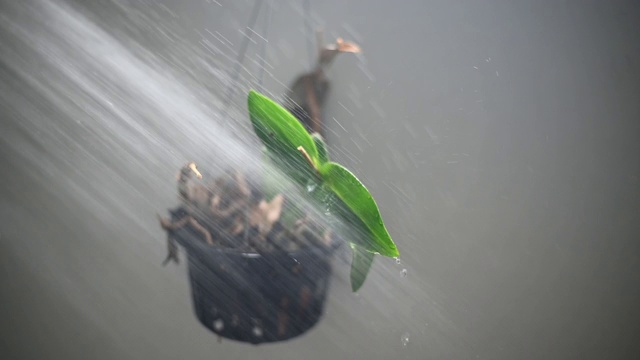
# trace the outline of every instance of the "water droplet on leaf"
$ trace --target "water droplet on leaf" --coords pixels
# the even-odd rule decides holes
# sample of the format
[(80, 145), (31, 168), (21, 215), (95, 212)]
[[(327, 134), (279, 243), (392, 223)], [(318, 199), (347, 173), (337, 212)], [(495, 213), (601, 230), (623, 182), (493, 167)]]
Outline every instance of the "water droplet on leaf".
[(317, 188), (317, 184), (313, 183), (308, 183), (307, 186), (307, 192), (311, 193), (312, 192)]
[(213, 323), (214, 329), (217, 331), (222, 331), (224, 328), (224, 323), (222, 319), (216, 319)]

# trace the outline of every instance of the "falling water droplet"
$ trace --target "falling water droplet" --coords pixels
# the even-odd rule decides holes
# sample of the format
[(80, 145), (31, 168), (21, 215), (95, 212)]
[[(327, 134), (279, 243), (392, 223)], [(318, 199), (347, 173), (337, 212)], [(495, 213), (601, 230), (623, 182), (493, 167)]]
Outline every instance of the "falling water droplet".
[(398, 265), (402, 263), (401, 262), (400, 258), (396, 257), (395, 258), (396, 265), (397, 263)]
[(263, 331), (260, 327), (256, 326), (253, 327), (252, 331), (254, 335), (254, 336), (258, 337), (262, 337), (263, 335)]
[(311, 182), (307, 184), (307, 192), (311, 193), (312, 192), (316, 189), (317, 186), (318, 185), (312, 182)]
[(224, 323), (222, 319), (216, 319), (213, 323), (214, 329), (217, 331), (222, 331), (224, 328)]
[(401, 277), (406, 277), (407, 275), (407, 269), (402, 269), (401, 273)]
[(401, 341), (403, 346), (407, 346), (410, 340), (410, 334), (407, 332), (405, 332), (401, 337)]

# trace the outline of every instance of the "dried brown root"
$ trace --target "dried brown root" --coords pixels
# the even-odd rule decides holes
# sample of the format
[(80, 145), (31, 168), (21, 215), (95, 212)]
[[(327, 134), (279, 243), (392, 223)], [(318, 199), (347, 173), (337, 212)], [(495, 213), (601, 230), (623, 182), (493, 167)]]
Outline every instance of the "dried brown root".
[(189, 224), (197, 231), (201, 233), (206, 240), (207, 244), (212, 245), (214, 244), (213, 239), (209, 231), (203, 226), (195, 219), (191, 216), (187, 216), (175, 222), (163, 218), (158, 215), (159, 221), (162, 228), (167, 231), (176, 230), (181, 228)]
[[(286, 227), (281, 221), (285, 203), (285, 196), (281, 194), (275, 196), (269, 201), (258, 198), (264, 195), (253, 189), (242, 172), (234, 170), (214, 179), (211, 185), (190, 182), (192, 175), (201, 176), (194, 163), (188, 163), (178, 173), (178, 187), (183, 203), (182, 210), (186, 214), (179, 219), (174, 221), (158, 217), (162, 228), (169, 233), (169, 254), (164, 262), (177, 261), (176, 237), (172, 238), (172, 232), (187, 226), (198, 235), (199, 239), (211, 246), (251, 249), (260, 252), (267, 252), (279, 250), (290, 251), (308, 247), (325, 246), (330, 243), (331, 233), (313, 220), (306, 217), (298, 221), (293, 228)], [(304, 149), (300, 148), (301, 152), (310, 160)]]
[(191, 162), (186, 165), (193, 173), (195, 173), (198, 179), (202, 179), (202, 175), (197, 168), (196, 164), (193, 162)]
[(327, 229), (324, 231), (323, 238), (323, 242), (325, 246), (329, 247), (332, 245), (333, 241), (333, 234), (331, 229)]
[(163, 218), (159, 215), (157, 215), (158, 218), (160, 222), (161, 227), (166, 231), (179, 229), (185, 226), (188, 221), (188, 217), (185, 217), (175, 222), (173, 222), (168, 219)]
[(297, 220), (294, 225), (292, 230), (293, 236), (302, 247), (307, 246), (319, 246), (330, 247), (333, 242), (333, 234), (331, 229), (323, 229), (320, 224), (316, 223), (307, 216)]
[(242, 216), (236, 216), (233, 221), (233, 222), (230, 233), (235, 236), (236, 236), (240, 234), (244, 231), (245, 227), (244, 221)]
[(201, 184), (197, 184), (191, 187), (189, 191), (189, 203), (199, 211), (206, 213), (209, 211), (209, 206), (210, 200), (213, 194), (211, 190), (205, 186)]
[(284, 197), (282, 194), (278, 194), (269, 202), (262, 200), (257, 205), (252, 208), (249, 220), (249, 224), (258, 228), (259, 233), (262, 235), (268, 234), (272, 228), (274, 223), (279, 220), (281, 215), (284, 201)]
[(244, 175), (242, 172), (236, 170), (234, 175), (238, 189), (241, 195), (245, 197), (249, 197), (251, 195), (251, 191)]
[(222, 218), (230, 217), (233, 214), (241, 210), (247, 206), (247, 200), (243, 199), (238, 199), (226, 208), (224, 209), (221, 208), (221, 204), (222, 200), (221, 196), (216, 194), (211, 198), (210, 209), (211, 212), (214, 216)]
[(214, 243), (211, 235), (210, 232), (195, 219), (193, 217), (189, 217), (189, 222), (192, 227), (198, 231), (205, 237), (207, 244), (212, 245), (214, 245)]
[(170, 236), (167, 239), (168, 252), (167, 256), (163, 262), (162, 265), (164, 266), (168, 264), (168, 263), (172, 261), (176, 263), (177, 264), (179, 264), (178, 249), (174, 239)]
[[(166, 258), (162, 263), (163, 267), (167, 264), (172, 261), (177, 264), (179, 263), (178, 252), (178, 248), (173, 238), (170, 234), (167, 238), (167, 247), (168, 253)], [(183, 227), (186, 223), (186, 219), (182, 219), (176, 222), (172, 222), (168, 219), (163, 218), (157, 214), (161, 226), (165, 231), (174, 230)]]
[(182, 201), (187, 201), (189, 198), (189, 193), (188, 182), (191, 178), (191, 174), (195, 174), (198, 179), (202, 179), (202, 175), (197, 168), (196, 164), (194, 162), (190, 162), (183, 166), (180, 170), (177, 176), (177, 184), (179, 196)]
[(243, 173), (237, 170), (230, 174), (216, 179), (213, 190), (209, 199), (208, 212), (215, 217), (225, 219), (231, 219), (238, 213), (248, 210), (251, 195), (251, 191)]
[(347, 42), (345, 41), (341, 38), (337, 38), (336, 43), (336, 50), (340, 52), (347, 53), (359, 53), (361, 52), (361, 48), (356, 44), (351, 42)]

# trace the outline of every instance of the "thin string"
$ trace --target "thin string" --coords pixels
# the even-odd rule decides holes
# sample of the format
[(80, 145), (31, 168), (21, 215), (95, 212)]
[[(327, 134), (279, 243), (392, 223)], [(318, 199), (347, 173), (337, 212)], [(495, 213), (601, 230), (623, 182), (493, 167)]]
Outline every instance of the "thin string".
[[(265, 93), (263, 84), (267, 53), (266, 55), (268, 39), (269, 39), (268, 34), (270, 24), (272, 20), (273, 0), (267, 0), (266, 7), (266, 17), (263, 24), (262, 33), (263, 41), (259, 49), (258, 70), (258, 88), (260, 92)], [(244, 209), (245, 213), (245, 220), (243, 238), (245, 244), (249, 242), (250, 230), (249, 218), (248, 214), (250, 210), (248, 206)]]
[[(254, 32), (250, 30), (245, 32), (245, 37), (242, 42), (238, 54), (232, 73), (232, 81), (227, 87), (224, 101), (223, 102), (223, 117), (226, 123), (229, 124), (228, 115), (228, 109), (234, 94), (239, 75), (249, 43)], [(256, 1), (253, 7), (249, 22), (245, 30), (253, 29), (257, 20), (263, 0), (257, 0)]]
[(265, 93), (263, 85), (265, 68), (266, 59), (267, 55), (266, 53), (268, 40), (269, 38), (268, 36), (269, 26), (272, 20), (273, 4), (272, 5), (273, 0), (267, 0), (266, 9), (266, 18), (263, 26), (262, 33), (264, 40), (261, 46), (259, 53), (259, 63), (258, 86), (260, 92)]
[(313, 31), (312, 27), (311, 20), (310, 0), (303, 0), (304, 19), (305, 29), (307, 41), (307, 48), (309, 59), (309, 71), (313, 70), (315, 63), (315, 48), (313, 45)]

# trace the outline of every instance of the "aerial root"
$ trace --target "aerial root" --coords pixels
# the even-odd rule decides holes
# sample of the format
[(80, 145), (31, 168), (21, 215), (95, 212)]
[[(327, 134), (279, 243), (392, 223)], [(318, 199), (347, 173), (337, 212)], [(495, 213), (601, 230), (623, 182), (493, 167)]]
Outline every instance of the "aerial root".
[(176, 244), (174, 239), (170, 236), (167, 238), (168, 252), (167, 256), (161, 265), (165, 266), (171, 261), (176, 262), (174, 263), (179, 264), (178, 252), (178, 248)]
[(212, 237), (209, 231), (203, 226), (195, 219), (193, 217), (189, 216), (189, 222), (191, 226), (192, 226), (205, 237), (207, 244), (212, 245), (214, 244)]
[(180, 229), (189, 224), (205, 238), (207, 244), (212, 245), (214, 244), (213, 239), (209, 231), (203, 226), (194, 218), (191, 216), (186, 216), (181, 219), (177, 221), (173, 222), (168, 219), (162, 218), (159, 214), (158, 216), (161, 227), (166, 231), (172, 231)]

